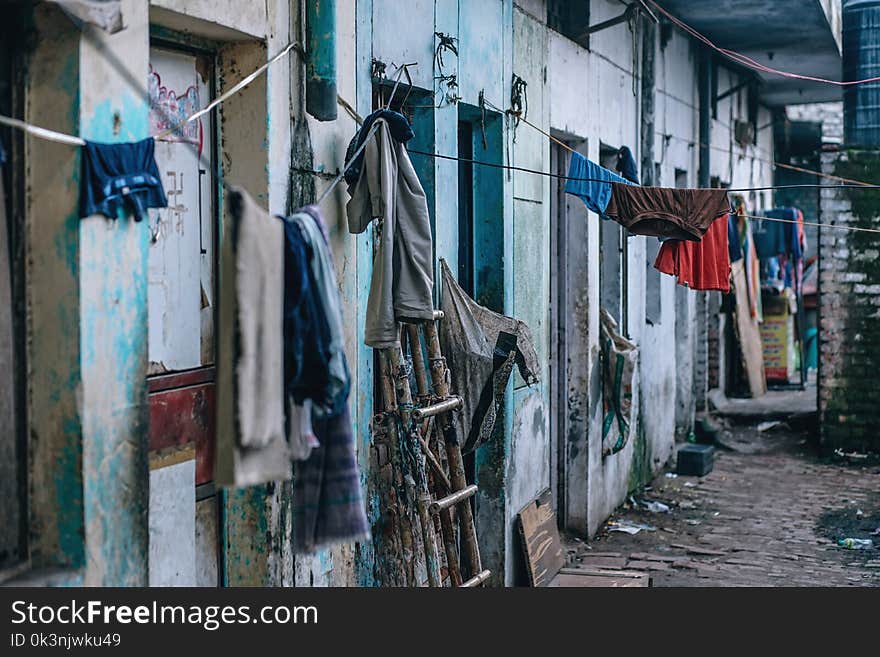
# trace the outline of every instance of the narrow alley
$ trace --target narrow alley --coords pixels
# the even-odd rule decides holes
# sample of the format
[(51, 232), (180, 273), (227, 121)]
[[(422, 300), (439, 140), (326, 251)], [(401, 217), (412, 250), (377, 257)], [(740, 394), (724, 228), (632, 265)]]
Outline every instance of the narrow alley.
[(264, 0), (5, 0), (0, 15), (0, 585), (157, 588), (531, 588), (880, 585), (880, 156), (880, 0)]
[(713, 472), (703, 477), (675, 475), (674, 468), (658, 476), (608, 520), (591, 543), (570, 539), (566, 544), (569, 562), (588, 568), (649, 572), (654, 587), (710, 586), (880, 586), (880, 555), (877, 550), (853, 550), (837, 546), (840, 538), (874, 539), (880, 534), (880, 464), (858, 453), (821, 457), (816, 452), (811, 431), (815, 431), (815, 414), (791, 413), (788, 420), (772, 419), (780, 407), (798, 408), (800, 392), (770, 393), (761, 402), (746, 400), (723, 419), (716, 446)]

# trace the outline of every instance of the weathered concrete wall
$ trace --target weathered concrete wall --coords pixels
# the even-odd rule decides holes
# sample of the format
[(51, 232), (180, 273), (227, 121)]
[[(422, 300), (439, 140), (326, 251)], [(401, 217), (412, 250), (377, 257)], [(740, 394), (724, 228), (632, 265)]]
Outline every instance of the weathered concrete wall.
[[(80, 221), (78, 214), (78, 149), (26, 137), (27, 187), (27, 324), (28, 364), (27, 417), (31, 456), (30, 541), (31, 564), (36, 568), (68, 567), (71, 580), (97, 585), (142, 585), (148, 582), (147, 355), (147, 277), (148, 223), (94, 216)], [(276, 53), (290, 38), (288, 2), (251, 5), (242, 12), (232, 2), (218, 11), (217, 4), (123, 1), (126, 30), (111, 36), (87, 27), (83, 34), (53, 5), (37, 6), (34, 14), (39, 38), (28, 69), (27, 121), (103, 142), (134, 141), (148, 136), (147, 78), (151, 21), (195, 36), (227, 40), (219, 54), (218, 86), (221, 91), (266, 61), (267, 52)], [(223, 175), (250, 190), (268, 209), (286, 212), (290, 142), (290, 62), (286, 60), (226, 103), (221, 113)], [(225, 499), (225, 581), (230, 583), (279, 584), (294, 582), (289, 543), (289, 485), (231, 492)]]
[[(27, 177), (25, 253), (27, 361), (26, 419), (29, 448), (29, 550), (32, 565), (37, 569), (57, 567), (80, 568), (85, 564), (82, 458), (82, 437), (80, 353), (79, 224), (78, 209), (79, 149), (26, 136), (24, 145)], [(25, 118), (32, 123), (68, 133), (78, 133), (80, 122), (79, 33), (59, 9), (46, 4), (36, 7), (33, 20), (39, 37), (29, 65)], [(53, 194), (42, 194), (41, 189), (53, 189)]]
[[(599, 260), (598, 217), (591, 215), (587, 247), (589, 274), (589, 342), (592, 359), (589, 376), (591, 422), (583, 443), (588, 446), (586, 464), (576, 449), (568, 467), (586, 474), (579, 483), (569, 478), (567, 524), (591, 534), (633, 487), (661, 468), (673, 456), (675, 436), (685, 437), (692, 429), (696, 393), (707, 388), (709, 353), (707, 318), (703, 319), (702, 341), (699, 332), (698, 294), (676, 285), (673, 277), (661, 276), (659, 288), (659, 318), (646, 318), (647, 273), (651, 267), (647, 238), (627, 236), (628, 258), (627, 264), (628, 334), (640, 346), (638, 384), (634, 393), (637, 426), (633, 443), (616, 455), (601, 458), (601, 399), (598, 363)], [(633, 52), (633, 37), (626, 24), (591, 35), (589, 52), (553, 30), (548, 33), (549, 64), (550, 126), (561, 134), (588, 141), (587, 156), (598, 160), (600, 143), (615, 147), (628, 144), (640, 161), (641, 48)], [(694, 45), (682, 34), (674, 30), (666, 41), (658, 35), (655, 55), (654, 150), (657, 184), (665, 186), (696, 186), (698, 137), (697, 60)], [(772, 130), (759, 131), (756, 146), (736, 146), (733, 137), (734, 120), (747, 117), (745, 89), (718, 102), (718, 118), (712, 121), (711, 157), (712, 173), (731, 185), (748, 186), (770, 184), (772, 173)], [(599, 1), (591, 3), (591, 23), (597, 23), (620, 13), (619, 3)], [(739, 76), (719, 67), (719, 93), (740, 82)], [(759, 108), (758, 126), (769, 123), (770, 111)], [(698, 345), (702, 343), (703, 367), (697, 366)], [(714, 362), (723, 362), (724, 355), (716, 349)], [(528, 11), (539, 12), (532, 2)]]
[[(508, 583), (514, 581), (514, 554), (520, 550), (516, 537), (515, 515), (550, 484), (549, 388), (549, 339), (548, 324), (549, 312), (550, 178), (516, 170), (513, 176), (513, 314), (528, 324), (532, 332), (541, 366), (541, 384), (528, 388), (517, 372), (514, 382), (514, 414), (510, 453), (507, 531), (508, 540), (506, 566)], [(528, 120), (547, 129), (551, 100), (546, 80), (548, 30), (545, 25), (516, 7), (513, 12), (513, 72), (527, 82)], [(516, 166), (541, 171), (549, 171), (549, 140), (530, 126), (522, 125), (516, 131), (516, 141), (513, 147), (513, 161)]]
[[(342, 316), (352, 320), (344, 322), (345, 346), (352, 378), (358, 383), (352, 390), (350, 401), (355, 427), (362, 478), (365, 484), (369, 475), (368, 445), (372, 398), (372, 388), (363, 378), (372, 374), (372, 358), (365, 347), (362, 352), (363, 323), (358, 317), (361, 300), (366, 301), (366, 294), (361, 298), (360, 291), (368, 292), (371, 258), (358, 261), (359, 240), (365, 237), (348, 234), (344, 204), (348, 199), (344, 181), (321, 206), (335, 260), (342, 306)], [(370, 112), (361, 103), (359, 73), (365, 73), (368, 79), (371, 51), (368, 45), (372, 18), (372, 2), (356, 3), (337, 2), (337, 90), (340, 95), (355, 106), (362, 117)], [(337, 586), (372, 584), (373, 554), (370, 545), (359, 546), (342, 545), (311, 556), (298, 556), (295, 561), (296, 585)], [(310, 136), (314, 170), (334, 175), (343, 165), (346, 145), (358, 127), (356, 123), (341, 107), (337, 120), (332, 122), (319, 122), (304, 113), (300, 100), (301, 89), (294, 59), (291, 109), (293, 113), (294, 130), (307, 129)], [(315, 181), (319, 195), (327, 182), (326, 178)], [(379, 512), (375, 501), (368, 499), (368, 511)], [(294, 16), (294, 34), (299, 34), (298, 14)], [(364, 99), (370, 104), (369, 87), (364, 89)]]
[[(672, 401), (676, 399), (678, 386), (677, 374), (682, 371), (689, 372), (690, 363), (680, 363), (676, 325), (681, 320), (689, 323), (686, 306), (680, 309), (675, 303), (679, 290), (687, 296), (693, 293), (676, 285), (673, 277), (660, 274), (659, 297), (659, 316), (645, 322), (641, 348), (641, 402), (640, 411), (645, 447), (643, 473), (654, 473), (671, 459), (674, 450), (676, 410)], [(663, 43), (658, 33), (655, 42), (654, 154), (655, 185), (675, 187), (682, 172), (692, 172), (695, 168), (695, 150), (689, 146), (695, 138), (697, 125), (693, 108), (696, 100), (695, 59), (688, 40), (679, 33), (673, 33), (669, 42)], [(646, 249), (646, 257), (639, 266), (639, 271), (653, 273), (653, 250)], [(646, 285), (641, 292), (646, 305), (648, 294), (658, 294)], [(692, 412), (691, 398), (682, 402), (687, 412)]]
[(818, 122), (822, 124), (822, 144), (842, 144), (844, 135), (843, 118), (843, 102), (830, 102), (828, 103), (814, 103), (799, 105), (790, 105), (785, 108), (786, 117), (793, 121), (803, 121)]
[[(880, 391), (874, 380), (880, 361), (880, 331), (877, 326), (880, 315), (880, 251), (875, 235), (823, 227), (820, 232), (819, 287), (819, 366), (818, 385), (821, 445), (828, 450), (840, 448), (846, 451), (880, 451), (877, 415)], [(834, 225), (877, 228), (880, 210), (875, 194), (848, 190), (822, 189), (820, 202), (822, 222)], [(836, 175), (863, 180), (876, 180), (880, 172), (880, 151), (841, 151), (822, 154), (822, 171)]]
[[(96, 215), (80, 221), (79, 258), (80, 317), (81, 333), (83, 475), (87, 565), (85, 583), (91, 585), (145, 585), (147, 581), (147, 548), (148, 473), (146, 436), (148, 415), (146, 380), (147, 360), (147, 256), (149, 225), (127, 216), (114, 220)], [(97, 30), (89, 30), (80, 43), (80, 134), (87, 139), (104, 142), (136, 141), (148, 136), (146, 89), (149, 37), (146, 2), (127, 0), (121, 5), (129, 25), (125, 31), (109, 36)]]

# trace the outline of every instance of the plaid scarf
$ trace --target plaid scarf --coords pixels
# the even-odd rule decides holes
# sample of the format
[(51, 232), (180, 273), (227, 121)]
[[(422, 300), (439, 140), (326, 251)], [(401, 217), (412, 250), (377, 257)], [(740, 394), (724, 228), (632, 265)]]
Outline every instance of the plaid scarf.
[(294, 464), (293, 518), (293, 543), (295, 553), (310, 553), (334, 543), (362, 541), (369, 538), (369, 528), (364, 506), (349, 412), (347, 406), (333, 418), (313, 418), (313, 428), (321, 446), (314, 449), (308, 459)]

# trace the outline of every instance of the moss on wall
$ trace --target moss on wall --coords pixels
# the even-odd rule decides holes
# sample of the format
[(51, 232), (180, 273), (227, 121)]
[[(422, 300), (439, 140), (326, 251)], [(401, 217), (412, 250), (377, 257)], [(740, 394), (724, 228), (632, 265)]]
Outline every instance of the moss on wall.
[[(839, 158), (834, 167), (835, 175), (854, 180), (880, 184), (880, 151), (849, 150)], [(852, 226), (863, 228), (880, 228), (880, 189), (862, 189), (855, 187), (849, 187), (842, 190), (844, 198), (850, 203), (853, 216)], [(877, 235), (872, 233), (854, 231), (847, 233), (850, 248), (858, 252), (868, 249), (876, 249), (878, 242)], [(880, 283), (880, 258), (859, 260), (859, 271), (865, 273), (871, 283)]]

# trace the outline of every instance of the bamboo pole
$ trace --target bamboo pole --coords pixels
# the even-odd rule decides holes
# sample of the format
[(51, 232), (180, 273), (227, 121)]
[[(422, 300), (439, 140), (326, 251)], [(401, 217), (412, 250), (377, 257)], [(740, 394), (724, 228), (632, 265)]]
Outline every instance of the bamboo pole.
[(395, 495), (389, 506), (395, 507), (391, 512), (397, 514), (401, 556), (406, 574), (406, 585), (411, 586), (419, 586), (416, 574), (416, 563), (413, 542), (413, 529), (409, 514), (405, 512), (407, 504), (405, 499), (400, 499), (400, 492), (406, 494), (403, 465), (400, 451), (398, 429), (396, 419), (398, 407), (392, 375), (387, 352), (391, 350), (384, 349), (379, 351), (380, 382), (383, 396), (383, 410), (385, 414), (388, 450), (392, 467)]
[[(460, 586), (462, 580), (458, 555), (458, 550), (452, 513), (450, 509), (445, 509), (439, 513), (440, 535), (443, 540), (446, 563), (451, 585), (455, 587)], [(420, 399), (430, 399), (430, 393), (428, 385), (428, 373), (422, 350), (422, 346), (417, 324), (406, 324), (410, 354), (411, 354)], [(427, 458), (435, 471), (436, 477), (444, 487), (444, 494), (452, 493), (452, 486), (438, 459), (431, 450), (427, 440), (420, 437), (420, 442)]]
[[(430, 372), (435, 394), (438, 398), (445, 399), (449, 396), (448, 373), (445, 359), (442, 355), (435, 321), (425, 321), (424, 328), (428, 355), (431, 365)], [(455, 491), (460, 491), (468, 486), (460, 447), (450, 415), (446, 414), (442, 419), (442, 431), (446, 448), (450, 480)], [(469, 500), (458, 506), (462, 543), (469, 562), (471, 576), (481, 575), (483, 571), (476, 534), (472, 509)]]
[(422, 544), (429, 585), (433, 587), (442, 586), (434, 524), (429, 511), (431, 501), (427, 483), (425, 456), (416, 438), (417, 430), (413, 424), (412, 412), (413, 404), (408, 371), (403, 365), (403, 357), (401, 347), (388, 349), (389, 362), (394, 379), (399, 412), (402, 423), (402, 431), (398, 437), (402, 444), (407, 441), (411, 462), (404, 458), (405, 464), (412, 480), (409, 485), (413, 487), (413, 495), (419, 518), (422, 535)]

